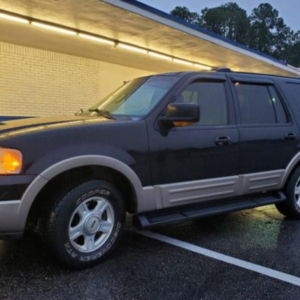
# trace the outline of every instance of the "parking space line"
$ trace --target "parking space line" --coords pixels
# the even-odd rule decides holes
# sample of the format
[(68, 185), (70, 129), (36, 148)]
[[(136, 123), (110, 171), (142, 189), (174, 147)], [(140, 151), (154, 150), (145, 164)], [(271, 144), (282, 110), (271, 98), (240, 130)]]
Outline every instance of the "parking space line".
[(200, 254), (223, 262), (243, 268), (260, 274), (280, 280), (300, 287), (300, 278), (295, 276), (294, 276), (268, 268), (232, 257), (213, 251), (191, 244), (153, 232), (144, 230), (133, 230), (136, 232), (144, 236), (175, 246), (188, 250), (192, 252)]

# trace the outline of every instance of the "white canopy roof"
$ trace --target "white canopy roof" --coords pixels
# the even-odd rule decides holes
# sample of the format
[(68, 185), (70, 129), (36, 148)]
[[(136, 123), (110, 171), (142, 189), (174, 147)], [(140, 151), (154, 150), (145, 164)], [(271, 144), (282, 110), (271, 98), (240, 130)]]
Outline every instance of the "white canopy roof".
[[(0, 0), (0, 9), (8, 13), (13, 13), (27, 18), (44, 22), (49, 22), (58, 26), (65, 26), (80, 32), (102, 36), (117, 42), (127, 43), (150, 51), (154, 51), (174, 57), (215, 67), (228, 67), (235, 71), (255, 72), (293, 76), (300, 76), (299, 70), (274, 59), (189, 24), (162, 12), (133, 0), (75, 0), (53, 1), (27, 0)], [(178, 64), (170, 60), (165, 60), (143, 53), (131, 51), (117, 47), (113, 50), (111, 45), (100, 43), (82, 38), (76, 35), (67, 35), (59, 32), (47, 30), (42, 28), (0, 18), (0, 40), (6, 42), (90, 58), (127, 66), (152, 72), (162, 72), (186, 70), (196, 70), (193, 66)]]

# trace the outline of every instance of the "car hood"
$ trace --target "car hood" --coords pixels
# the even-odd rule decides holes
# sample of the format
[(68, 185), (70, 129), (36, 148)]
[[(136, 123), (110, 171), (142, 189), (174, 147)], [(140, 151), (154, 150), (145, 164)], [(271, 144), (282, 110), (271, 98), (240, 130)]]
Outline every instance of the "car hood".
[(108, 119), (103, 117), (97, 116), (57, 116), (53, 117), (33, 118), (22, 119), (10, 121), (0, 122), (0, 139), (1, 139), (21, 134), (31, 133), (34, 132), (60, 128), (62, 127), (75, 126), (94, 123), (105, 123), (114, 122), (117, 120)]

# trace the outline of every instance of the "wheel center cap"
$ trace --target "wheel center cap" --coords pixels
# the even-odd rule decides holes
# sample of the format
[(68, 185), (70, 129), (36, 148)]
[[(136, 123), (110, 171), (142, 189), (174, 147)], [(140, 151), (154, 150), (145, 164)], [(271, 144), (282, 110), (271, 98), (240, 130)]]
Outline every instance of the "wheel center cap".
[(99, 218), (95, 216), (90, 216), (85, 222), (85, 223), (84, 227), (87, 234), (95, 234), (98, 230), (100, 226), (100, 220)]

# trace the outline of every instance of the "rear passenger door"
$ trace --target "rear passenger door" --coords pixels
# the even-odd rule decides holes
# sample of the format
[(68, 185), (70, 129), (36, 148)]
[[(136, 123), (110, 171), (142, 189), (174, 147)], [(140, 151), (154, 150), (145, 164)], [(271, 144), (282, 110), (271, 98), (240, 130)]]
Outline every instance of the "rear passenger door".
[[(292, 158), (298, 152), (297, 147), (299, 140), (299, 134), (298, 129), (286, 104), (274, 82), (270, 80), (258, 80), (235, 76), (231, 77), (231, 85), (235, 101), (235, 105), (237, 114), (237, 120), (240, 137), (239, 174), (249, 174), (249, 182), (245, 184), (248, 189), (247, 193), (262, 191), (278, 187), (283, 174), (283, 169), (285, 169)], [(266, 174), (254, 175), (262, 172)]]

